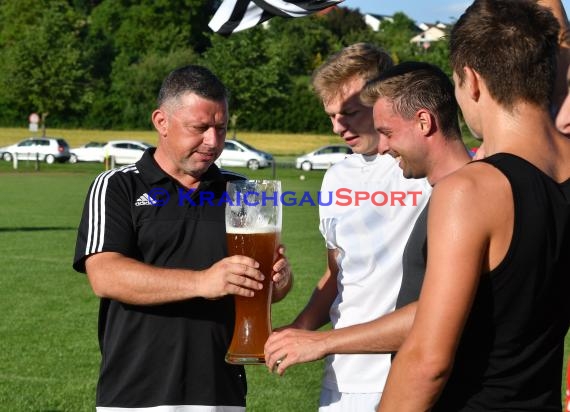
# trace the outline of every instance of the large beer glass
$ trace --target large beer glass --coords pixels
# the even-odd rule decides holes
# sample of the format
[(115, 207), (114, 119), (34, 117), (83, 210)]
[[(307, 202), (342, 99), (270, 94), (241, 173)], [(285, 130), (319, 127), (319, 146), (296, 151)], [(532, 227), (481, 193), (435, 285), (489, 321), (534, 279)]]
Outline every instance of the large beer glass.
[(280, 198), (282, 182), (270, 180), (247, 180), (227, 183), (226, 224), (228, 254), (249, 256), (260, 263), (259, 270), (264, 274), (263, 289), (255, 291), (254, 297), (235, 296), (235, 324), (232, 340), (225, 358), (226, 362), (234, 364), (264, 364), (264, 345), (271, 332), (271, 320), (272, 268), (275, 260), (280, 239), (282, 219)]

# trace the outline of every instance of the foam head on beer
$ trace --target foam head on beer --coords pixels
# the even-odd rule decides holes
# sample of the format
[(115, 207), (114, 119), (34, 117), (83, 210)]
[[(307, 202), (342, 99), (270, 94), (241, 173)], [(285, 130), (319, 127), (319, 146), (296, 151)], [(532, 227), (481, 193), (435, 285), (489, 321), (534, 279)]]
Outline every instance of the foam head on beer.
[(229, 234), (238, 234), (242, 235), (261, 234), (280, 232), (280, 230), (277, 226), (273, 225), (267, 225), (269, 226), (251, 227), (227, 227), (225, 231)]
[(231, 228), (244, 228), (255, 229), (255, 231), (249, 233), (263, 233), (279, 231), (281, 230), (281, 204), (278, 197), (281, 190), (281, 186), (280, 181), (262, 180), (243, 181), (229, 182), (227, 186), (227, 193), (230, 201), (226, 205), (226, 226), (228, 233)]

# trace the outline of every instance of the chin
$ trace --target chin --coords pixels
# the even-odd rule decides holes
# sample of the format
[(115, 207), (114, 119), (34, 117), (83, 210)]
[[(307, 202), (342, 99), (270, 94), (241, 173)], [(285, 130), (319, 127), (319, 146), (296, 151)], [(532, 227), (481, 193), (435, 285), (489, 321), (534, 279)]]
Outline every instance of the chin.
[(358, 145), (351, 148), (353, 152), (353, 153), (370, 156), (373, 155), (378, 154), (378, 151), (377, 146), (371, 147)]
[(197, 177), (205, 173), (213, 163), (213, 162), (204, 163), (200, 162), (200, 163), (195, 162), (194, 161), (192, 165), (185, 164), (187, 165), (183, 165), (182, 169), (184, 173), (185, 174)]
[(402, 167), (402, 172), (403, 176), (407, 179), (413, 179), (417, 178), (417, 177), (411, 169), (400, 166)]
[(475, 139), (479, 141), (483, 141), (483, 138), (481, 134), (475, 131), (468, 123), (467, 126), (470, 132)]

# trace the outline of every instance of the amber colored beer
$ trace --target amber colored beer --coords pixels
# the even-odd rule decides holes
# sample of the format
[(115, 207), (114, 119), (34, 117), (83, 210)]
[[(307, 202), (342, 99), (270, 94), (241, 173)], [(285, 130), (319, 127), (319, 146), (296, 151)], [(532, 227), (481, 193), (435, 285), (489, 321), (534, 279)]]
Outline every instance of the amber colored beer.
[(264, 355), (264, 345), (271, 332), (271, 321), (272, 269), (277, 250), (279, 238), (279, 232), (274, 228), (267, 228), (267, 232), (261, 232), (257, 229), (228, 228), (227, 241), (229, 255), (243, 255), (255, 259), (260, 265), (259, 269), (265, 276), (262, 290), (256, 290), (254, 297), (235, 296), (235, 325), (232, 340), (225, 359), (227, 363), (240, 364), (261, 364), (265, 362)]

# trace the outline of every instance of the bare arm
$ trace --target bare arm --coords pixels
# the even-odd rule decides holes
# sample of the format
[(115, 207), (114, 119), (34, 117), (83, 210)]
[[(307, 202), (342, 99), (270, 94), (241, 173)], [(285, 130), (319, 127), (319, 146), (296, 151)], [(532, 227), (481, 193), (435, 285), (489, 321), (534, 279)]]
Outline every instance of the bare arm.
[(413, 302), (401, 308), (372, 321), (347, 327), (324, 332), (327, 334), (325, 341), (325, 352), (323, 356), (330, 354), (340, 353), (344, 354), (367, 353), (390, 353), (398, 351), (408, 334), (413, 322), (417, 306), (417, 302)]
[(234, 256), (223, 259), (206, 270), (198, 271), (162, 268), (155, 267), (124, 256), (114, 252), (103, 252), (89, 256), (86, 260), (86, 271), (92, 288), (97, 296), (114, 299), (125, 303), (141, 305), (153, 305), (200, 297), (216, 299), (229, 294), (245, 296), (253, 296), (255, 290), (259, 290), (263, 286), (259, 281), (263, 276), (258, 269), (259, 264), (249, 257), (241, 256)]
[[(269, 369), (282, 375), (288, 367), (297, 364), (316, 360), (330, 354), (339, 353), (389, 353), (398, 350), (408, 333), (414, 318), (416, 307), (416, 302), (373, 321), (338, 329), (325, 331), (316, 331), (328, 318), (328, 311), (337, 293), (336, 282), (336, 274), (338, 270), (336, 263), (336, 253), (329, 249), (328, 264), (328, 270), (320, 281), (308, 305), (291, 326), (275, 331), (267, 341), (265, 348), (266, 364)], [(275, 363), (281, 359), (279, 366), (274, 370)], [(331, 273), (335, 274), (333, 284)], [(316, 315), (320, 313), (321, 317)]]
[[(499, 172), (486, 165), (471, 165), (469, 169), (485, 170), (485, 173), (470, 177), (464, 169), (438, 183), (432, 194), (428, 222), (428, 260), (426, 274), (419, 301), (415, 320), (409, 335), (394, 360), (378, 411), (427, 411), (435, 404), (451, 372), (456, 350), (477, 289), (481, 272), (503, 259), (510, 237), (510, 231), (502, 222), (512, 222), (508, 204), (512, 205), (512, 198), (505, 180), (497, 179)], [(490, 191), (481, 186), (481, 181), (496, 188)], [(489, 183), (494, 179), (500, 183)], [(492, 203), (484, 199), (493, 199)]]
[[(274, 371), (281, 375), (292, 365), (316, 360), (330, 354), (379, 353), (387, 353), (397, 351), (405, 339), (413, 322), (417, 304), (414, 302), (389, 314), (372, 321), (344, 328), (325, 331), (311, 331), (289, 328), (272, 333), (265, 346), (266, 364), (269, 370)], [(276, 366), (278, 360), (282, 361)]]

